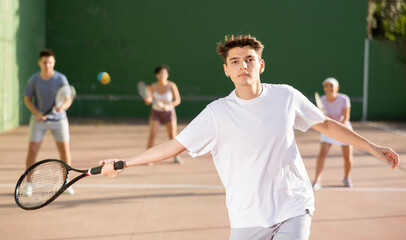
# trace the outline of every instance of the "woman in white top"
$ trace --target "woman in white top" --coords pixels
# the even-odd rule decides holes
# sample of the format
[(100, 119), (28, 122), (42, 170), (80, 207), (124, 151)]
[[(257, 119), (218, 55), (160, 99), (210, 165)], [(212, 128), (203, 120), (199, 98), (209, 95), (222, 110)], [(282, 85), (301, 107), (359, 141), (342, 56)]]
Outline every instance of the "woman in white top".
[[(177, 118), (176, 116), (175, 107), (179, 105), (181, 101), (180, 95), (177, 86), (174, 82), (168, 80), (169, 74), (169, 67), (164, 65), (156, 67), (155, 72), (157, 81), (151, 85), (152, 91), (152, 97), (160, 104), (152, 103), (150, 115), (149, 124), (150, 128), (148, 141), (147, 144), (147, 149), (153, 147), (158, 129), (161, 124), (165, 125), (168, 133), (169, 139), (173, 139), (177, 134)], [(174, 162), (181, 164), (184, 162), (176, 155)]]
[[(337, 80), (333, 78), (328, 78), (322, 82), (325, 94), (321, 98), (322, 103), (326, 112), (325, 114), (330, 118), (340, 122), (346, 126), (347, 128), (352, 129), (350, 121), (350, 110), (351, 106), (349, 97), (347, 95), (339, 93), (339, 84)], [(313, 186), (313, 190), (319, 190), (322, 188), (321, 181), (321, 173), (323, 169), (326, 157), (330, 148), (332, 144), (339, 145), (341, 146), (344, 160), (344, 177), (342, 182), (345, 187), (352, 187), (352, 182), (349, 176), (352, 165), (353, 159), (353, 150), (352, 146), (341, 142), (331, 138), (321, 133), (321, 138), (320, 151), (317, 159), (315, 179)]]

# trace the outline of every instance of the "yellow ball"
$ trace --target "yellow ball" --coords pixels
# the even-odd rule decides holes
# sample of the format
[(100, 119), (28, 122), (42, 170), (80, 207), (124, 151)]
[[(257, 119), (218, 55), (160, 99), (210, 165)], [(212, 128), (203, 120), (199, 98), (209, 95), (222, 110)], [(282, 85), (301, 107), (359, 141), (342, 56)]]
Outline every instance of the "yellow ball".
[(98, 81), (100, 81), (100, 83), (105, 85), (106, 84), (110, 83), (111, 79), (109, 74), (106, 72), (100, 72), (98, 75)]

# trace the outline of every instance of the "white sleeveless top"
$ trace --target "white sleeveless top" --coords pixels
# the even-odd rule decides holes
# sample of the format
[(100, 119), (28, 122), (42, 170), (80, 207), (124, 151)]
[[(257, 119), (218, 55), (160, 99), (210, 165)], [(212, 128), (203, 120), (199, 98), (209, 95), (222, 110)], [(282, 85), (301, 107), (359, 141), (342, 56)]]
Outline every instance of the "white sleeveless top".
[[(158, 93), (155, 87), (155, 85), (153, 86), (153, 90), (152, 94), (154, 99), (165, 104), (169, 104), (169, 103), (173, 102), (173, 94), (171, 90), (171, 87), (168, 83), (166, 91), (162, 94)], [(164, 109), (156, 104), (153, 103), (152, 105), (152, 109), (158, 111), (165, 111)]]

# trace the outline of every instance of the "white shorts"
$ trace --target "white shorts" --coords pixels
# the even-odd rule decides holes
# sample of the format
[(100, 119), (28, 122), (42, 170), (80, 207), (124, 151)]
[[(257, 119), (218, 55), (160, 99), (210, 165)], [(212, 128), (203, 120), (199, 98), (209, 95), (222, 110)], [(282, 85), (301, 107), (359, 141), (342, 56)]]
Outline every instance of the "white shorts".
[[(338, 141), (325, 135), (321, 133), (320, 140), (320, 142), (323, 142), (335, 145), (346, 146), (348, 146), (348, 144)], [(344, 125), (348, 128), (352, 130), (352, 126), (350, 122), (348, 120)]]
[(349, 144), (344, 143), (329, 137), (321, 133), (320, 140), (322, 142), (323, 142), (335, 145), (347, 146)]
[(308, 240), (310, 235), (311, 215), (310, 213), (306, 213), (306, 214), (291, 218), (267, 228), (261, 227), (237, 228), (231, 228), (230, 240), (289, 240), (293, 239), (298, 240)]
[(38, 122), (34, 116), (33, 115), (30, 119), (29, 128), (30, 126), (29, 141), (32, 142), (40, 142), (42, 141), (46, 131), (49, 129), (52, 133), (56, 142), (69, 142), (70, 138), (69, 131), (69, 126), (68, 119), (63, 119), (59, 121), (46, 121)]

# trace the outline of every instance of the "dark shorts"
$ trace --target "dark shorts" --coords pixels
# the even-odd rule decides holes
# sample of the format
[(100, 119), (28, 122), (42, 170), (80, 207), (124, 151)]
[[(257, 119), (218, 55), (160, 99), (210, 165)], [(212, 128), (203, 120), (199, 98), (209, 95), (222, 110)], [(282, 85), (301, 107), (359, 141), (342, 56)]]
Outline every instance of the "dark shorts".
[(162, 124), (169, 123), (173, 121), (177, 120), (175, 109), (173, 109), (169, 111), (158, 111), (151, 109), (150, 116), (150, 120), (152, 120), (160, 122)]

